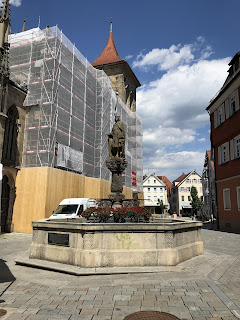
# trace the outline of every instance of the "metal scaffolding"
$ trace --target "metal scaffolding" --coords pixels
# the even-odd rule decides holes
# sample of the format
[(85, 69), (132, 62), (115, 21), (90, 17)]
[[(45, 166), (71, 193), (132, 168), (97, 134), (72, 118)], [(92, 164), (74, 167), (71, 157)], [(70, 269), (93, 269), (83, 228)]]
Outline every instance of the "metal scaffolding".
[[(10, 36), (10, 61), (11, 79), (21, 84), (25, 83), (29, 88), (27, 97), (24, 103), (27, 109), (22, 167), (30, 167), (49, 166), (84, 174), (88, 176), (110, 180), (110, 173), (105, 164), (108, 157), (108, 134), (113, 126), (115, 113), (117, 112), (125, 126), (126, 134), (126, 158), (128, 162), (128, 166), (125, 172), (125, 185), (137, 190), (142, 190), (142, 122), (140, 118), (135, 112), (131, 112), (112, 89), (111, 81), (103, 71), (95, 69), (62, 32), (56, 26), (42, 30), (37, 28)], [(137, 185), (132, 184), (132, 177), (136, 173)]]

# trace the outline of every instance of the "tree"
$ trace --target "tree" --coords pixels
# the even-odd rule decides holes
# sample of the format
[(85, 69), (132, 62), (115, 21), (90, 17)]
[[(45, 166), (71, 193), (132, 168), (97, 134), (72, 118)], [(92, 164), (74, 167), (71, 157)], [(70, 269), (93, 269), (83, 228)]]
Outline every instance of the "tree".
[(200, 209), (201, 209), (203, 205), (202, 201), (198, 196), (198, 192), (195, 186), (192, 186), (191, 189), (190, 193), (191, 195), (192, 200), (191, 203), (192, 208), (193, 212), (194, 217)]

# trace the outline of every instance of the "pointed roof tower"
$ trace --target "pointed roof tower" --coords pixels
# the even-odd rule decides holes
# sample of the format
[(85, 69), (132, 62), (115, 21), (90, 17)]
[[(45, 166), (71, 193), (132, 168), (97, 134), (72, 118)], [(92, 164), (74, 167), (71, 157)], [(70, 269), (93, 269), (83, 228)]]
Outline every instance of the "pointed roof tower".
[(10, 5), (9, 0), (5, 0), (3, 4), (2, 9), (0, 20), (0, 48), (4, 48), (4, 43), (8, 43), (8, 37), (10, 26)]
[(26, 30), (26, 20), (24, 19), (23, 27), (22, 28), (22, 32), (25, 32)]
[(113, 90), (117, 92), (122, 101), (128, 106), (131, 111), (136, 111), (136, 88), (140, 87), (141, 85), (139, 81), (129, 65), (126, 61), (120, 58), (116, 48), (113, 36), (112, 27), (112, 20), (110, 26), (110, 31), (108, 41), (103, 51), (100, 55), (92, 64), (96, 69), (102, 70), (107, 74), (111, 81)]
[(112, 21), (111, 19), (109, 36), (107, 44), (103, 51), (100, 55), (92, 64), (94, 66), (112, 63), (121, 61), (123, 60), (119, 57), (115, 44), (112, 29)]

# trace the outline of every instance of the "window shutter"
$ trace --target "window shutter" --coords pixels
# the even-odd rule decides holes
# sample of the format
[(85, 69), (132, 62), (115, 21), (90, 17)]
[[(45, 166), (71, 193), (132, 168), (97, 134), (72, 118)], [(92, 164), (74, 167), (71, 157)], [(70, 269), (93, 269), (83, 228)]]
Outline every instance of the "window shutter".
[(224, 122), (226, 117), (225, 116), (225, 112), (224, 103), (223, 103), (220, 108), (221, 108), (222, 112), (222, 122)]
[(227, 141), (226, 146), (226, 161), (227, 163), (230, 159), (229, 154), (229, 144)]
[(237, 88), (235, 98), (235, 102), (236, 104), (235, 105), (236, 111), (239, 110), (239, 93)]
[(221, 165), (221, 147), (222, 146), (218, 147), (218, 164)]
[(218, 114), (217, 109), (214, 113), (214, 127), (215, 129), (218, 125), (218, 121), (217, 120), (218, 116), (217, 112)]
[(226, 119), (230, 118), (229, 117), (229, 100), (228, 98), (225, 102), (225, 107)]
[(234, 158), (234, 141), (233, 138), (230, 142), (230, 155), (232, 161)]

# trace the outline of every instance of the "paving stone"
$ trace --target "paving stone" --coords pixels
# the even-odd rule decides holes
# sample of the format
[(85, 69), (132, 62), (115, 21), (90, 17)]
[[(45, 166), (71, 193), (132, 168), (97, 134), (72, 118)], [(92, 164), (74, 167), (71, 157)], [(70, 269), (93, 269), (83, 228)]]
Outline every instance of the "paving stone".
[(29, 315), (27, 318), (27, 320), (47, 320), (49, 319), (49, 315), (37, 314), (35, 315)]
[(44, 309), (40, 309), (37, 313), (37, 314), (44, 315), (48, 315), (57, 314), (59, 313), (59, 309), (55, 309), (43, 308)]
[(142, 302), (142, 307), (149, 307), (147, 306), (152, 307), (155, 305), (155, 301), (147, 300), (143, 301)]
[(78, 315), (80, 312), (80, 310), (78, 309), (60, 309), (59, 314), (70, 315)]
[(113, 308), (106, 308), (104, 309), (99, 309), (98, 315), (101, 316), (111, 316), (113, 312)]
[(104, 316), (94, 315), (92, 319), (95, 320), (110, 320), (113, 318), (110, 316)]
[(131, 300), (131, 296), (129, 295), (114, 295), (113, 298), (114, 301), (127, 301)]
[(97, 315), (99, 310), (98, 308), (84, 308), (84, 306), (81, 310), (81, 314), (84, 315), (82, 314), (90, 315), (88, 314), (93, 315)]
[(70, 319), (71, 320), (91, 320), (93, 319), (93, 315), (83, 315), (85, 314), (81, 315), (81, 314), (77, 316), (76, 315), (72, 315)]
[(29, 315), (25, 315), (17, 313), (13, 313), (8, 316), (6, 314), (7, 318), (5, 319), (10, 320), (26, 320), (28, 316)]
[(200, 317), (198, 316), (208, 317), (212, 315), (210, 312), (210, 311), (194, 310), (190, 310), (190, 314), (194, 317)]
[(47, 319), (52, 320), (69, 320), (71, 317), (71, 315), (64, 315), (59, 314), (55, 315), (52, 315)]

